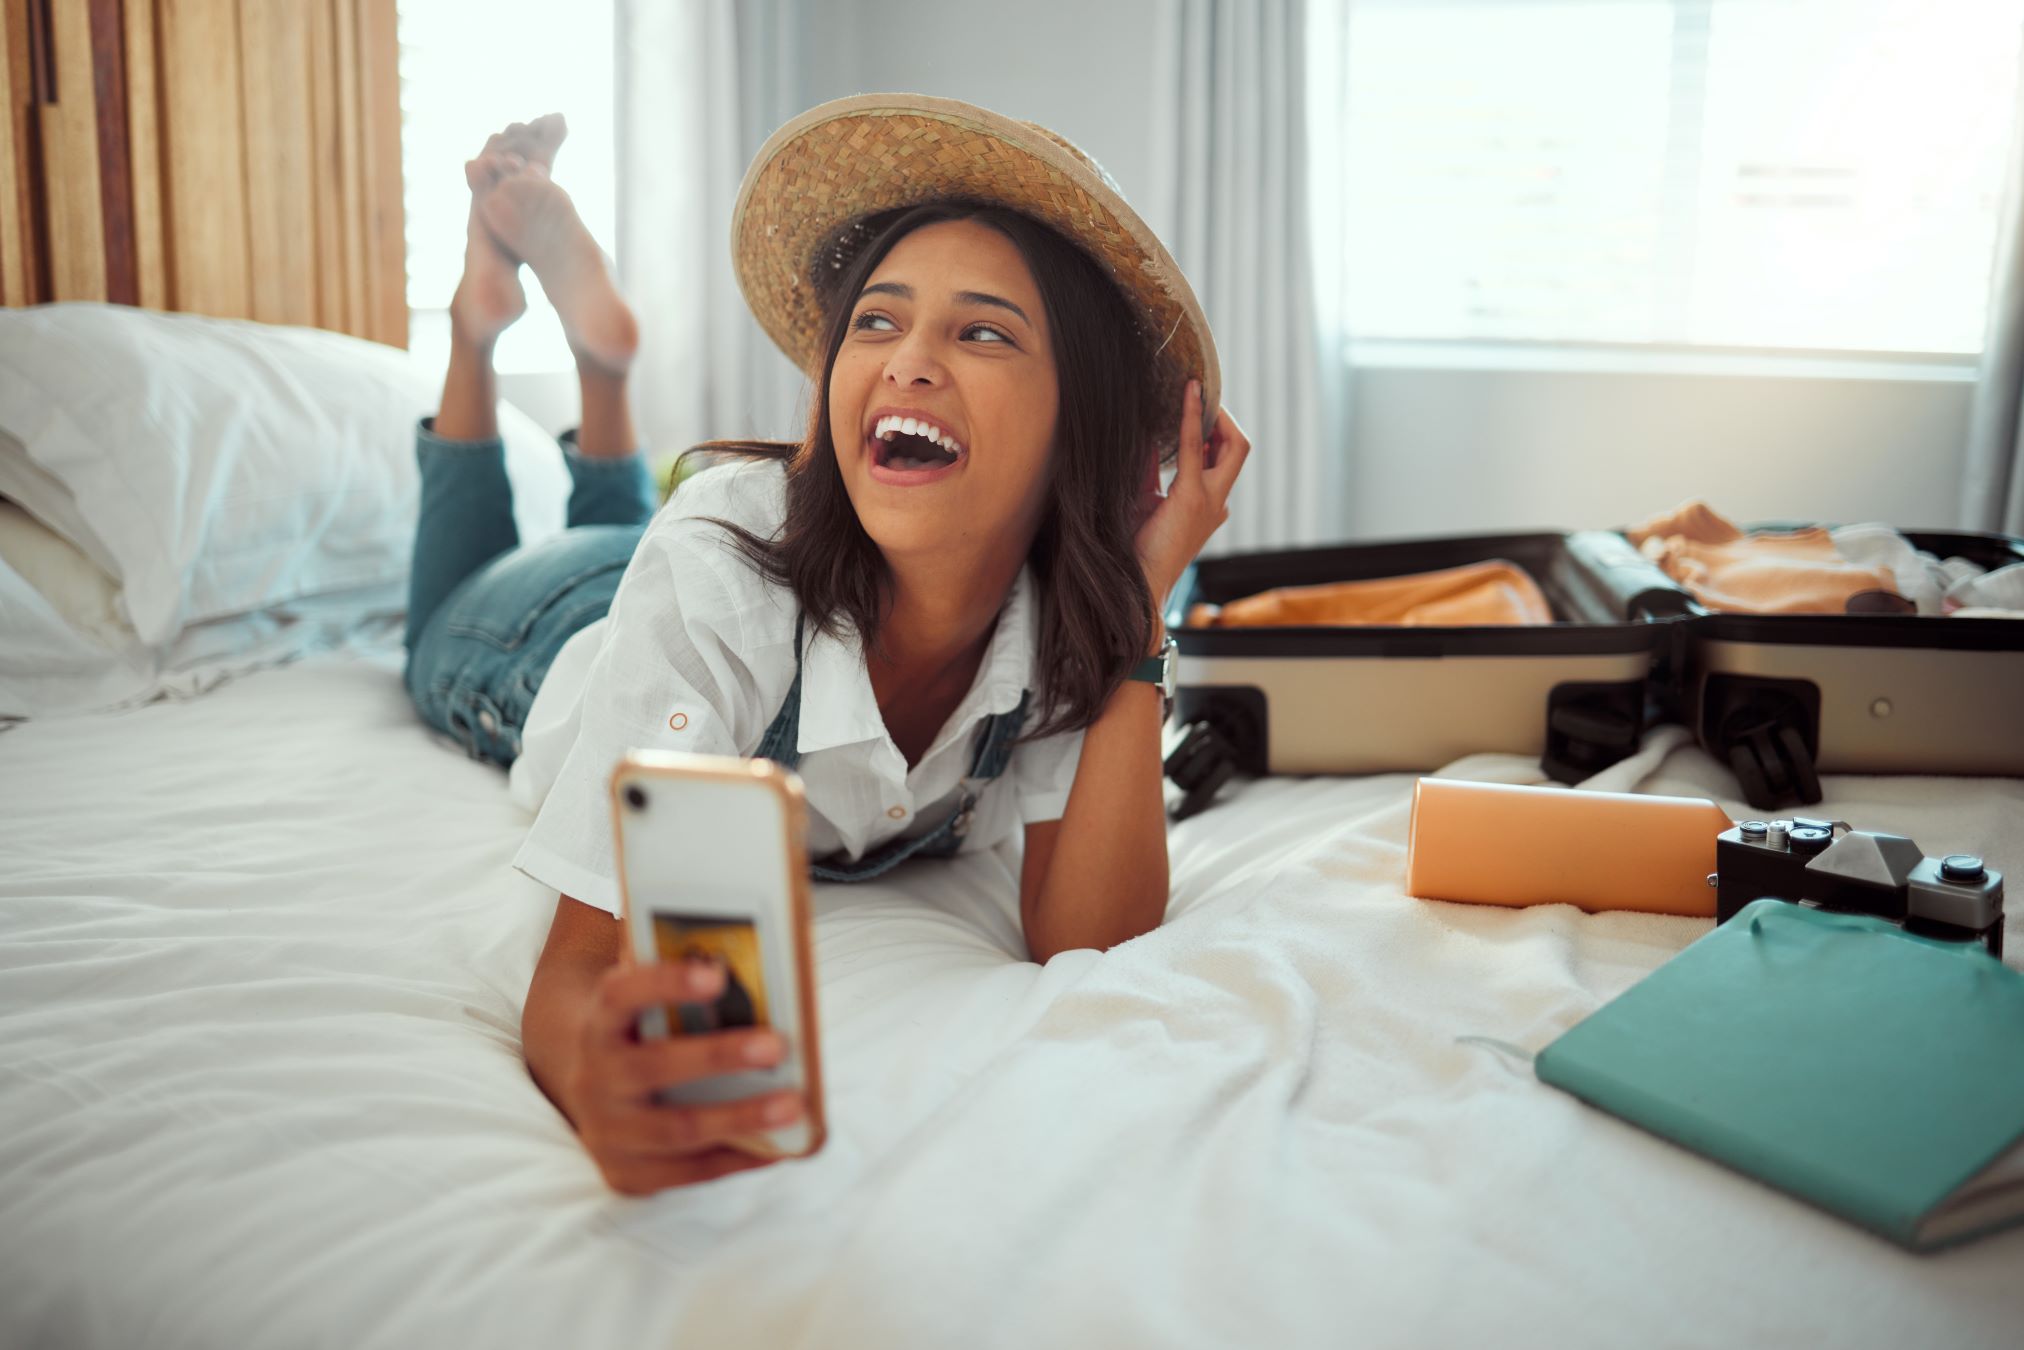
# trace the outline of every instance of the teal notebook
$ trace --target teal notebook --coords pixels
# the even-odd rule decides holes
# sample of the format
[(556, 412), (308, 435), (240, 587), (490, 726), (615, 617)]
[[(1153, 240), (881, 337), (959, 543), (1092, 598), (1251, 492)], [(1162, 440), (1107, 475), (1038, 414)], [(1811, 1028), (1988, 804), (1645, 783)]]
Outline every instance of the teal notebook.
[(1546, 1047), (1536, 1058), (1537, 1077), (1645, 1129), (1918, 1250), (1945, 1245), (2024, 1219), (2024, 978), (1977, 946), (1911, 936), (1881, 919), (1823, 912), (1767, 898), (1754, 903)]

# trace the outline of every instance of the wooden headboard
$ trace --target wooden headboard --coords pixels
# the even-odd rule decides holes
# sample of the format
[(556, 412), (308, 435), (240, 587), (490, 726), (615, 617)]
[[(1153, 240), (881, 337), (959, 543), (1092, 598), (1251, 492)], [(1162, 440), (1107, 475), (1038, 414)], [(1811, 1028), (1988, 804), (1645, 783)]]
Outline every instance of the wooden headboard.
[(86, 299), (326, 328), (405, 346), (407, 337), (395, 0), (0, 0), (0, 87), (8, 115), (0, 139), (0, 304)]

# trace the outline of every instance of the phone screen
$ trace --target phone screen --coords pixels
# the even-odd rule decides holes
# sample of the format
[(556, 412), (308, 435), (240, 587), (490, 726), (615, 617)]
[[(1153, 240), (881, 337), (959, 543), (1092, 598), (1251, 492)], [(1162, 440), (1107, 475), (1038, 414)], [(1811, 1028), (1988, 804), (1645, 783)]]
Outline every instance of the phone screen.
[(674, 1005), (667, 1010), (670, 1034), (696, 1034), (735, 1028), (773, 1026), (769, 1012), (759, 933), (752, 919), (745, 917), (654, 911), (651, 917), (656, 954), (663, 963), (702, 958), (723, 965), (727, 988), (714, 1002)]

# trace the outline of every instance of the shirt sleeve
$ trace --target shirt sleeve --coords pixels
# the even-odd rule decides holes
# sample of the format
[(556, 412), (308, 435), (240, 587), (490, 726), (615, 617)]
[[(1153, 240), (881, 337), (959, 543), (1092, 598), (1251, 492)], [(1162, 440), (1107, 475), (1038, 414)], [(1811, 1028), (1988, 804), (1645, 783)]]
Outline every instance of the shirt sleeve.
[(741, 607), (698, 531), (713, 528), (701, 521), (644, 537), (614, 597), (601, 645), (586, 672), (578, 712), (578, 731), (513, 866), (565, 895), (618, 914), (620, 909), (609, 787), (610, 776), (623, 754), (636, 748), (734, 756), (759, 739), (760, 690), (740, 652), (745, 650)]
[(1022, 824), (1032, 824), (1061, 819), (1064, 813), (1076, 773), (1085, 733), (1078, 730), (1058, 734), (1020, 745), (1014, 750), (1012, 770)]

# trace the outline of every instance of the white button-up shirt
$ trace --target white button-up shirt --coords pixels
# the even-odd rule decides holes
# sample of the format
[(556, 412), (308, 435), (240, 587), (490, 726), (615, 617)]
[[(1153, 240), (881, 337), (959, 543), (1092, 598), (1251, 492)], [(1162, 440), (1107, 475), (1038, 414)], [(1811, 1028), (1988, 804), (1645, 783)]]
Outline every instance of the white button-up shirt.
[[(558, 653), (531, 706), (509, 782), (513, 799), (538, 814), (513, 864), (532, 878), (588, 904), (619, 912), (608, 781), (617, 760), (632, 747), (750, 757), (784, 704), (794, 677), (797, 606), (791, 591), (760, 576), (711, 517), (729, 520), (768, 538), (785, 516), (785, 476), (777, 463), (745, 462), (712, 468), (687, 481), (648, 526), (606, 616), (573, 635)], [(891, 839), (932, 831), (954, 808), (984, 717), (1014, 709), (1025, 689), (1036, 689), (1027, 726), (1038, 724), (1036, 657), (1039, 594), (1029, 569), (1022, 569), (1000, 615), (972, 687), (912, 770), (884, 727), (859, 640), (805, 631), (798, 748), (809, 821), (809, 855), (859, 857)], [(1081, 732), (1019, 743), (1003, 776), (982, 788), (963, 849), (991, 848), (1025, 825), (1062, 816), (1080, 755)]]

